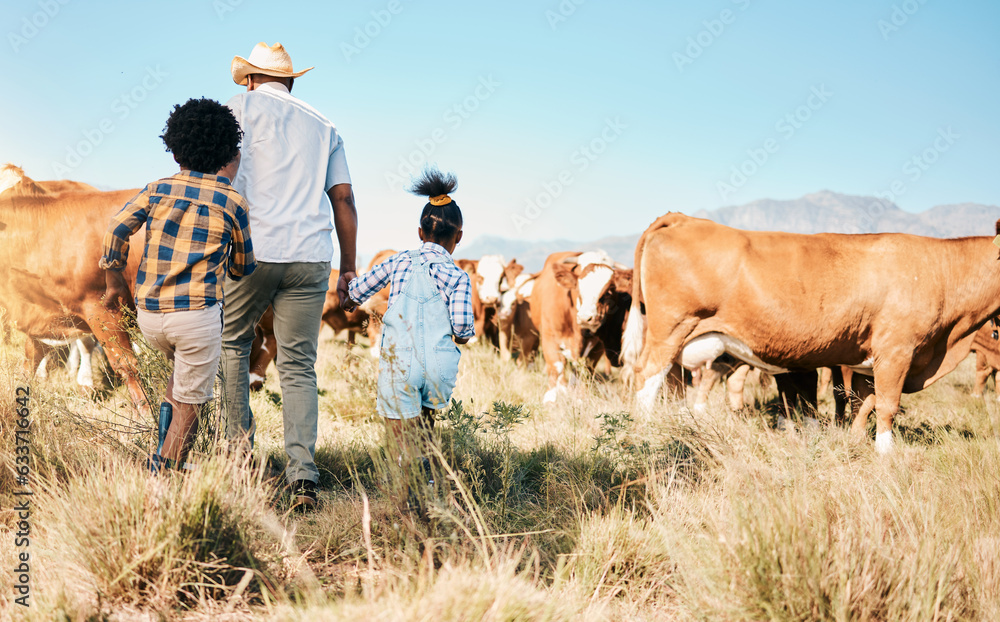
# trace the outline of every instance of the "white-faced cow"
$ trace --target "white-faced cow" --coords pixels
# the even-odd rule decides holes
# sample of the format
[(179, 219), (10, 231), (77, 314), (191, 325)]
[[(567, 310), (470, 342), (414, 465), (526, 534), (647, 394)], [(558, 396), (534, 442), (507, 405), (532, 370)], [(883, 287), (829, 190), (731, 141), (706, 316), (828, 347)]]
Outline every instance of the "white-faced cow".
[[(531, 318), (538, 330), (541, 349), (545, 359), (549, 385), (543, 401), (554, 402), (560, 392), (565, 391), (567, 383), (567, 363), (586, 361), (594, 365), (604, 353), (606, 347), (598, 334), (610, 314), (618, 324), (619, 342), (622, 327), (621, 322), (628, 305), (616, 305), (616, 294), (620, 292), (628, 293), (632, 271), (614, 262), (604, 251), (592, 251), (587, 253), (573, 252), (556, 253), (549, 256), (542, 271), (535, 280), (530, 298)], [(624, 306), (619, 315), (616, 306)]]
[(511, 287), (503, 292), (499, 309), (497, 313), (501, 359), (510, 360), (515, 351), (518, 355), (517, 362), (525, 363), (533, 359), (538, 349), (539, 343), (538, 330), (531, 318), (529, 301), (537, 275), (522, 274), (516, 276)]
[[(792, 368), (812, 369), (843, 364), (874, 375), (874, 393), (870, 402), (877, 412), (876, 450), (891, 451), (893, 418), (899, 407), (900, 393), (920, 391), (954, 369), (968, 354), (977, 329), (1000, 310), (1000, 261), (989, 236), (942, 240), (902, 234), (798, 234), (744, 231), (672, 212), (658, 219), (642, 234), (636, 249), (632, 311), (625, 336), (624, 361), (638, 373), (639, 404), (651, 409), (666, 372), (676, 363), (701, 364), (726, 352), (747, 363), (778, 374)], [(864, 431), (863, 405), (853, 429)]]

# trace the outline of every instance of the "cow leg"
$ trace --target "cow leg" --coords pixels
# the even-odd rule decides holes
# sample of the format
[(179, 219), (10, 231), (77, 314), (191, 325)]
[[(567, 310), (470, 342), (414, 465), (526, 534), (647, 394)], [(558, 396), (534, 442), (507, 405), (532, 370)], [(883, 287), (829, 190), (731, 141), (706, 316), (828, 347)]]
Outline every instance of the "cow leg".
[(381, 318), (373, 313), (370, 316), (367, 329), (370, 345), (370, 352), (372, 357), (378, 359), (380, 356), (381, 336), (382, 326)]
[(840, 366), (835, 366), (831, 368), (831, 382), (835, 407), (835, 422), (837, 426), (842, 426), (846, 425), (847, 411), (850, 391), (849, 384), (845, 377), (844, 368)]
[(988, 378), (993, 375), (994, 370), (988, 364), (984, 353), (977, 350), (975, 364), (975, 381), (972, 393), (972, 397), (982, 397)]
[(559, 393), (566, 391), (566, 382), (565, 375), (566, 359), (562, 352), (562, 347), (553, 340), (543, 344), (543, 355), (545, 359), (547, 375), (548, 375), (548, 389), (543, 397), (543, 403), (554, 403)]
[(645, 361), (642, 371), (639, 375), (639, 379), (645, 379), (642, 389), (637, 392), (636, 397), (641, 408), (652, 409), (661, 388), (666, 377), (682, 349), (684, 342), (700, 321), (698, 318), (691, 318), (674, 325), (667, 338), (659, 341), (653, 340), (651, 334), (651, 327), (647, 326), (647, 341), (643, 354)]
[(910, 363), (909, 358), (901, 358), (875, 368), (875, 397), (877, 422), (876, 433), (876, 451), (881, 454), (891, 453), (893, 445), (892, 430), (894, 416), (898, 411), (902, 390)]
[(348, 329), (347, 334), (347, 342), (348, 346), (354, 346), (356, 340), (355, 333), (352, 329)]
[(712, 388), (716, 385), (722, 375), (721, 370), (717, 368), (710, 362), (702, 367), (699, 381), (696, 388), (694, 405), (692, 411), (698, 415), (703, 415), (707, 413), (707, 401)]
[(500, 326), (499, 329), (499, 342), (500, 356), (501, 360), (507, 361), (511, 360), (512, 357), (509, 344), (510, 336), (509, 332), (511, 327), (507, 322), (499, 321)]
[(486, 306), (483, 312), (483, 329), (486, 342), (493, 345), (494, 347), (499, 348), (499, 326), (496, 307), (490, 306)]
[(37, 365), (35, 369), (34, 374), (37, 378), (45, 380), (48, 376), (47, 369), (47, 364), (50, 358), (50, 354), (45, 354)]
[(254, 340), (251, 349), (251, 356), (249, 373), (250, 387), (250, 391), (259, 391), (263, 386), (266, 376), (266, 372), (276, 353), (276, 349), (273, 335), (267, 335), (257, 326)]
[(595, 337), (591, 337), (591, 341), (587, 345), (585, 349), (586, 353), (586, 361), (588, 369), (594, 374), (601, 373), (608, 377), (612, 375), (612, 369), (609, 359), (605, 356), (606, 352), (605, 347), (601, 341)]
[(29, 336), (25, 343), (25, 373), (30, 377), (36, 376), (43, 379), (47, 378), (47, 362), (49, 358), (48, 348), (39, 340)]
[(748, 365), (742, 364), (735, 369), (727, 380), (727, 390), (730, 407), (733, 411), (740, 411), (745, 407), (744, 394), (744, 389), (747, 378), (752, 368)]
[(134, 406), (141, 412), (148, 410), (149, 405), (144, 392), (138, 381), (138, 362), (134, 353), (129, 335), (120, 325), (121, 314), (109, 311), (98, 301), (86, 301), (82, 306), (83, 313), (96, 339), (100, 343), (113, 370), (124, 379)]
[(82, 347), (81, 338), (70, 342), (66, 367), (70, 375), (78, 375), (82, 361)]
[(833, 377), (833, 368), (823, 367), (818, 370), (819, 376), (819, 384), (817, 394), (822, 395), (826, 393), (827, 389), (831, 386)]
[(77, 385), (90, 391), (94, 390), (92, 355), (96, 342), (88, 335), (74, 341), (71, 346), (70, 359), (78, 358), (79, 362), (79, 367), (77, 371), (76, 378)]
[(540, 346), (540, 337), (536, 330), (529, 328), (517, 334), (517, 341), (516, 346), (519, 353), (518, 361), (522, 362), (526, 365), (535, 359)]
[(814, 369), (805, 371), (794, 371), (777, 375), (775, 379), (779, 394), (779, 399), (783, 406), (785, 416), (791, 418), (792, 412), (795, 408), (799, 408), (805, 417), (812, 418), (816, 414), (818, 403), (817, 389), (818, 375)]
[(868, 416), (875, 408), (875, 392), (870, 377), (854, 372), (852, 380), (852, 389), (848, 399), (851, 411), (854, 415), (851, 432), (858, 437), (865, 437)]

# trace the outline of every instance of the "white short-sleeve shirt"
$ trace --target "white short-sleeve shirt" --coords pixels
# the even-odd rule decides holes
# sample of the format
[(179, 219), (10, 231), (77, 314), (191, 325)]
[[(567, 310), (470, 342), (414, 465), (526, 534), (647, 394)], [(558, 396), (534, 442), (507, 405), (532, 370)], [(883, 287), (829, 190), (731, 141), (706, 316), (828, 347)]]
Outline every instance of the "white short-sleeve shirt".
[(290, 94), (281, 83), (267, 82), (252, 91), (235, 95), (228, 103), (243, 131), (240, 168), (232, 186), (246, 199), (255, 255), (258, 261), (279, 263), (332, 261), (334, 254), (332, 206), (326, 191), (335, 185), (351, 183), (343, 142), (335, 126), (318, 111)]

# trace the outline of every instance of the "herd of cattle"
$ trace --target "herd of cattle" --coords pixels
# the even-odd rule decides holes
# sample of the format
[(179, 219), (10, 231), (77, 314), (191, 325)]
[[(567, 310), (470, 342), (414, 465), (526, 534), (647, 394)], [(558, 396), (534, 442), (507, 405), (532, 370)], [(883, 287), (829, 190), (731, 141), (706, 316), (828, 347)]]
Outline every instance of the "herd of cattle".
[[(726, 374), (731, 407), (742, 406), (743, 384), (752, 368), (774, 375), (785, 403), (816, 404), (818, 368), (832, 368), (839, 421), (850, 409), (856, 431), (863, 432), (872, 409), (877, 413), (876, 449), (887, 452), (892, 446), (891, 430), (901, 393), (921, 390), (954, 369), (972, 351), (976, 351), (976, 395), (1000, 366), (1000, 255), (988, 236), (945, 240), (898, 234), (797, 234), (745, 231), (670, 212), (654, 222), (638, 240), (633, 270), (598, 251), (550, 254), (540, 272), (528, 275), (520, 264), (497, 255), (456, 262), (471, 276), (477, 339), (492, 344), (504, 359), (530, 363), (541, 350), (549, 383), (543, 402), (555, 402), (566, 392), (576, 365), (600, 368), (620, 367), (623, 383), (636, 389), (637, 407), (654, 409), (664, 386), (682, 391), (685, 375), (696, 380), (695, 412), (704, 409), (711, 386)], [(110, 218), (137, 190), (105, 192), (75, 181), (35, 182), (12, 164), (0, 169), (0, 318), (26, 335), (26, 365), (30, 373), (43, 373), (48, 352), (68, 343), (79, 362), (77, 382), (89, 384), (89, 354), (98, 344), (138, 405), (144, 403), (128, 333), (120, 325), (121, 314), (103, 307), (104, 275), (98, 267), (102, 237)], [(345, 331), (351, 344), (357, 334), (367, 335), (375, 357), (389, 288), (353, 312), (340, 310), (334, 286), (339, 275), (333, 272), (323, 319), (336, 334)], [(251, 362), (252, 386), (259, 389), (275, 352), (271, 313), (259, 324)], [(131, 244), (127, 278), (133, 282), (143, 244)], [(369, 268), (395, 252), (386, 249), (374, 257)]]

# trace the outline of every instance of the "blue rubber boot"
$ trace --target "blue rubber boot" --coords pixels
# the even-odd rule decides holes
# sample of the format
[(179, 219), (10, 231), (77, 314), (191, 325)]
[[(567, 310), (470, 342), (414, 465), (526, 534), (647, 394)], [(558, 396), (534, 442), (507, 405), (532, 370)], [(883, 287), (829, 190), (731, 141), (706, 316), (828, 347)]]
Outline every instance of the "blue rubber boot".
[(151, 473), (158, 474), (161, 470), (173, 468), (172, 461), (166, 459), (161, 456), (162, 449), (172, 418), (172, 406), (169, 402), (163, 401), (160, 406), (158, 425), (158, 444), (156, 452), (147, 458), (147, 466)]
[(158, 444), (156, 453), (161, 454), (162, 449), (172, 418), (172, 405), (168, 402), (165, 401), (160, 404), (158, 427)]

